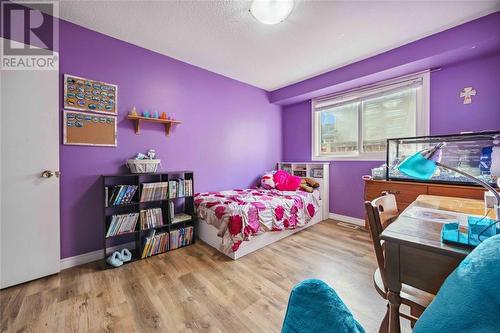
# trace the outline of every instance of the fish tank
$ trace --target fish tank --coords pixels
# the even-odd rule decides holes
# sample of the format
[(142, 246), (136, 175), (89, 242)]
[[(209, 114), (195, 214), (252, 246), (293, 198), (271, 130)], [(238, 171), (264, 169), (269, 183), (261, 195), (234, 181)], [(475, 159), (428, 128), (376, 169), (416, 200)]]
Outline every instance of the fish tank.
[(439, 143), (445, 143), (442, 153), (441, 164), (456, 168), (488, 183), (493, 187), (497, 187), (497, 180), (500, 176), (500, 131), (489, 131), (483, 132), (436, 136), (428, 136), (387, 139), (387, 152), (386, 163), (387, 167), (386, 176), (386, 180), (411, 181), (465, 185), (478, 185), (467, 178), (457, 173), (447, 169), (439, 167), (434, 174), (429, 180), (417, 180), (406, 175), (400, 172), (397, 167), (403, 160), (421, 150), (433, 147)]

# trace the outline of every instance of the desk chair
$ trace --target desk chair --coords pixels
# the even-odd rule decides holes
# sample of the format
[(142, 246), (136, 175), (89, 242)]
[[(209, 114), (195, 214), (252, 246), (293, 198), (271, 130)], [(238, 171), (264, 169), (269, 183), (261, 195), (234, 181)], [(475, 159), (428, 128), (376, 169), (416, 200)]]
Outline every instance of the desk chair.
[[(379, 236), (388, 225), (398, 217), (399, 213), (395, 197), (393, 194), (387, 194), (370, 201), (366, 201), (365, 206), (369, 228), (377, 261), (378, 267), (374, 274), (373, 278), (375, 287), (380, 296), (387, 300), (387, 287), (385, 275), (385, 262), (383, 241), (379, 241)], [(400, 295), (402, 303), (410, 307), (410, 314), (400, 313), (400, 317), (410, 320), (412, 328), (418, 318), (433, 299), (434, 295), (412, 287), (407, 285), (403, 285)], [(379, 333), (384, 333), (388, 331), (388, 316), (389, 312), (387, 311), (380, 328)]]

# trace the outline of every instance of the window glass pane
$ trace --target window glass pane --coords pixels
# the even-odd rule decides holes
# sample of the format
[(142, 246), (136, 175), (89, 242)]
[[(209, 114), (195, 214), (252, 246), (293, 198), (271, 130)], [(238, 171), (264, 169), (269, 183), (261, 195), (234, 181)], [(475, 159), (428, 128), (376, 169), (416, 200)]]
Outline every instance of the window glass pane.
[(364, 101), (362, 105), (362, 109), (363, 151), (368, 153), (377, 152), (384, 152), (386, 148), (386, 138), (409, 137), (416, 135), (416, 97), (417, 88), (410, 88), (402, 91), (395, 92), (374, 98), (369, 98)]
[(359, 103), (357, 102), (331, 108), (320, 112), (319, 113), (319, 119), (320, 123), (319, 130), (319, 151), (320, 155), (337, 154), (352, 154), (358, 152), (358, 109)]

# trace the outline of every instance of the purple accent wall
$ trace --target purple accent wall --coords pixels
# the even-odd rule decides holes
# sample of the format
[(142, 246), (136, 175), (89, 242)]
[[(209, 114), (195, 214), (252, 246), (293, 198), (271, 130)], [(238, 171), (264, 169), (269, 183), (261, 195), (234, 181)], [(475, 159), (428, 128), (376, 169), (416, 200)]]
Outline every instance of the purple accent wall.
[(270, 92), (268, 97), (272, 103), (287, 105), (320, 96), (361, 86), (379, 81), (449, 64), (461, 62), (471, 58), (499, 52), (500, 48), (500, 11), (491, 14), (391, 50), (369, 58), (325, 73), (314, 77)]
[[(500, 53), (445, 66), (439, 71), (431, 73), (430, 89), (431, 123), (431, 135), (456, 133), (464, 131), (500, 130), (500, 95), (497, 90), (500, 85)], [(370, 173), (371, 168), (378, 166), (384, 162), (370, 161), (332, 161), (330, 168), (330, 212), (364, 219), (363, 196), (364, 183), (360, 176)], [(310, 100), (283, 107), (283, 160), (311, 160), (311, 111)], [(463, 105), (463, 99), (459, 97), (460, 90), (468, 86), (472, 86), (478, 91), (471, 105)]]
[[(441, 70), (431, 73), (430, 94), (430, 130), (432, 135), (457, 133), (463, 131), (500, 130), (500, 95), (498, 91), (500, 82), (500, 11), (481, 18), (416, 41), (378, 55), (271, 92), (268, 96), (272, 102), (282, 105), (283, 143), (283, 160), (311, 160), (311, 98), (360, 86), (430, 68), (441, 68)], [(363, 182), (360, 176), (370, 173), (370, 169), (384, 163), (381, 161), (333, 161), (330, 167), (330, 212), (364, 219), (363, 198)], [(478, 91), (471, 105), (464, 105), (459, 93), (466, 86), (472, 86)]]
[[(165, 170), (193, 170), (195, 174), (195, 191), (219, 190), (253, 185), (258, 176), (265, 171), (275, 167), (275, 163), (281, 159), (281, 112), (279, 106), (269, 104), (266, 91), (242, 83), (81, 27), (61, 20), (60, 29), (61, 115), (63, 74), (67, 73), (111, 83), (118, 85), (118, 148), (60, 145), (61, 183), (61, 257), (66, 258), (102, 248), (103, 237), (102, 224), (102, 194), (99, 174), (126, 172), (123, 166), (125, 160), (150, 148), (155, 148)], [(134, 104), (138, 109), (149, 108), (174, 114), (182, 123), (166, 137), (163, 126), (152, 124), (141, 124), (141, 135), (135, 135), (132, 122), (124, 118)]]
[[(443, 67), (443, 70), (431, 74), (431, 134), (451, 134), (466, 131), (500, 130), (500, 51), (497, 54)], [(473, 103), (469, 105), (463, 105), (463, 99), (458, 97), (459, 92), (465, 87), (473, 86), (478, 94), (472, 98)]]

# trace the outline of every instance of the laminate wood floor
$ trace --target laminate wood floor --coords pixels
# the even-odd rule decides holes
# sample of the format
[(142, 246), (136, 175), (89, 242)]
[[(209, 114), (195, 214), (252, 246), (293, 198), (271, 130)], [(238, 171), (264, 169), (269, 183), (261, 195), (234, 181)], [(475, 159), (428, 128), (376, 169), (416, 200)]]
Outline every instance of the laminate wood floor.
[(96, 262), (65, 270), (58, 274), (0, 291), (1, 332), (259, 332), (280, 332), (291, 288), (297, 283), (308, 278), (318, 278), (325, 281), (334, 288), (368, 332), (375, 332), (384, 313), (386, 303), (376, 292), (372, 283), (372, 277), (376, 264), (368, 233), (339, 226), (332, 220), (327, 220), (236, 261), (230, 260), (199, 240), (195, 245), (140, 261), (116, 269), (100, 270), (101, 263)]

